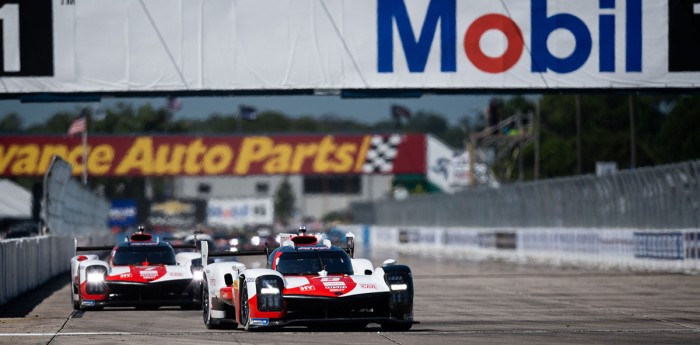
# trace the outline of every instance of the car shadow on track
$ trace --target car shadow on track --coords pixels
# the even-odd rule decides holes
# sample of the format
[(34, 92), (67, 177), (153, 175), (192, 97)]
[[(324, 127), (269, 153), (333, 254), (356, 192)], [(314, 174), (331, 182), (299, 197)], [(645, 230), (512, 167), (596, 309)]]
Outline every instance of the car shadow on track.
[[(0, 306), (0, 318), (22, 318), (28, 315), (34, 308), (40, 304), (47, 298), (56, 292), (62, 289), (69, 284), (70, 278), (69, 272), (52, 278), (46, 283), (15, 298), (11, 301), (5, 304)], [(68, 299), (67, 294), (65, 299)]]

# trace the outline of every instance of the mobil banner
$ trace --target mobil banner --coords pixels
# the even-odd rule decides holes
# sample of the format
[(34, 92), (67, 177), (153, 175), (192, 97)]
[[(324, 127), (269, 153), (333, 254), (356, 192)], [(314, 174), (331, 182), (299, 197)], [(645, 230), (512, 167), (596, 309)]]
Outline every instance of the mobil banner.
[(139, 92), (188, 91), (430, 88), (434, 89), (697, 88), (700, 84), (700, 5), (694, 0), (271, 0), (35, 0), (31, 1), (5, 0), (0, 3), (3, 42), (0, 69), (0, 93), (85, 92)]
[(0, 136), (0, 176), (44, 176), (54, 154), (60, 156), (72, 165), (74, 175), (79, 175), (86, 163), (89, 176), (193, 176), (307, 174), (396, 174), (425, 172), (425, 136), (421, 134), (369, 134), (365, 135), (289, 135), (267, 136), (93, 136), (88, 138), (86, 159), (83, 163), (83, 147), (80, 138), (69, 138), (58, 136)]

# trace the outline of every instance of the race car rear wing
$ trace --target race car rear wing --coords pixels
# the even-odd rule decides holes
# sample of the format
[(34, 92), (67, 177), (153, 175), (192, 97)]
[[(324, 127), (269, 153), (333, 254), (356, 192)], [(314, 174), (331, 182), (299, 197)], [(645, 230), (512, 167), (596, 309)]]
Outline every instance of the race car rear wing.
[[(315, 241), (321, 241), (322, 237), (320, 234), (313, 236), (305, 235), (305, 233), (300, 235), (288, 233), (284, 233), (279, 235), (280, 240), (279, 241), (283, 246), (286, 245), (292, 246), (299, 245), (305, 245), (318, 243)], [(342, 247), (338, 246), (344, 251), (352, 258), (354, 258), (355, 249), (354, 240), (355, 235), (351, 232), (346, 233), (346, 246)], [(310, 243), (306, 241), (302, 243), (294, 240), (299, 237), (304, 238), (304, 239), (316, 237), (317, 240)], [(331, 242), (327, 239), (323, 239), (322, 244), (330, 248)]]
[(202, 263), (208, 263), (208, 259), (211, 257), (220, 257), (243, 256), (249, 256), (264, 255), (266, 258), (269, 254), (269, 248), (266, 246), (264, 250), (246, 251), (242, 251), (232, 252), (228, 251), (222, 252), (209, 252), (208, 245), (208, 241), (200, 241), (200, 247), (202, 259)]
[(78, 238), (74, 239), (74, 250), (76, 253), (80, 251), (111, 251), (114, 247), (114, 245), (104, 246), (78, 246)]
[[(78, 241), (76, 238), (74, 241), (74, 246), (75, 252), (92, 251), (111, 251), (116, 245), (98, 246), (78, 246)], [(198, 249), (196, 245), (174, 245), (170, 244), (173, 249), (192, 249), (196, 250)]]

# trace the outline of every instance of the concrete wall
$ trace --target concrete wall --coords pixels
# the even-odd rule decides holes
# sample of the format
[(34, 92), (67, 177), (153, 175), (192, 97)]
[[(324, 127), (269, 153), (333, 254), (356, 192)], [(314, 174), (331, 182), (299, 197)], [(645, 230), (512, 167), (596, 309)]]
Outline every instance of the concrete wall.
[(8, 302), (12, 299), (43, 284), (53, 277), (69, 270), (70, 266), (69, 260), (74, 254), (74, 239), (66, 237), (40, 236), (27, 238), (0, 241), (0, 305)]

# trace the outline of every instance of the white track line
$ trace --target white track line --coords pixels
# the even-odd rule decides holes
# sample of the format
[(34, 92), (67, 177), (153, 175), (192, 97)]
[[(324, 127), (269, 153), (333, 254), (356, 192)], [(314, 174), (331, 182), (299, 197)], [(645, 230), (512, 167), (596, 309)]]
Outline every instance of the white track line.
[[(386, 334), (394, 334), (398, 333), (405, 334), (435, 335), (442, 334), (487, 335), (488, 334), (535, 335), (558, 334), (693, 334), (700, 333), (700, 330), (694, 329), (584, 329), (549, 329), (545, 330), (541, 329), (513, 329), (511, 330), (470, 330), (448, 331), (429, 331), (389, 332)], [(0, 337), (36, 337), (59, 336), (146, 336), (187, 335), (202, 334), (209, 335), (232, 334), (242, 334), (242, 331), (235, 332), (222, 332), (203, 331), (199, 332), (72, 332), (50, 333), (0, 333)], [(313, 334), (316, 332), (274, 332), (275, 335), (286, 334)], [(370, 331), (366, 333), (382, 334), (385, 332), (378, 332)]]

